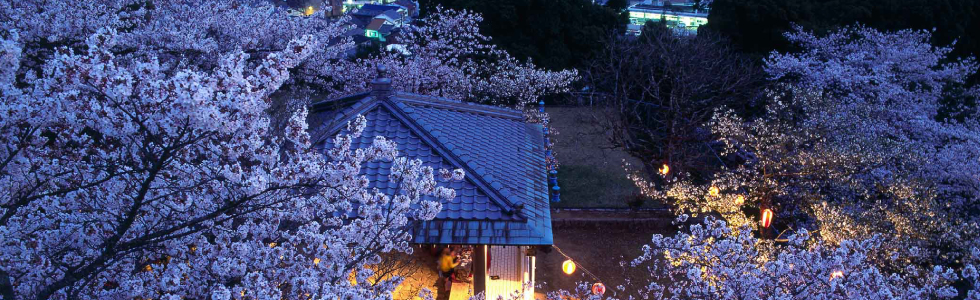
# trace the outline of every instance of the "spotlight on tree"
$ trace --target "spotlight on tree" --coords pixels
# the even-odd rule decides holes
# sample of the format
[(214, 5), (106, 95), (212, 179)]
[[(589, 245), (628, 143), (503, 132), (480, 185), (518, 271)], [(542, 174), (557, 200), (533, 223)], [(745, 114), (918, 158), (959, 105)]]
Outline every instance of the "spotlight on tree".
[(714, 186), (711, 186), (708, 191), (709, 195), (712, 197), (716, 197), (718, 196), (720, 192), (718, 188)]

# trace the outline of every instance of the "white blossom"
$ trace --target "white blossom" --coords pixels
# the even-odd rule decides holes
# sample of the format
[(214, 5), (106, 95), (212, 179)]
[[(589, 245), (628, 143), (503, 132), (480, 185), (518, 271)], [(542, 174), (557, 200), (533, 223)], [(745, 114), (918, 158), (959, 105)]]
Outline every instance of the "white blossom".
[[(58, 299), (233, 299), (250, 298), (385, 299), (401, 279), (374, 280), (369, 267), (385, 252), (409, 252), (410, 226), (433, 217), (453, 193), (433, 176), (435, 171), (416, 160), (399, 158), (394, 142), (375, 136), (373, 145), (354, 150), (349, 142), (337, 143), (333, 149), (318, 149), (309, 141), (305, 108), (291, 110), (282, 133), (271, 130), (270, 96), (292, 77), (291, 70), (310, 58), (337, 48), (323, 45), (317, 35), (287, 35), (274, 28), (275, 36), (250, 36), (260, 20), (292, 23), (269, 6), (246, 6), (236, 2), (154, 2), (154, 8), (82, 1), (69, 6), (53, 2), (4, 4), (0, 44), (0, 200), (0, 275), (12, 285), (0, 285), (0, 292), (19, 298)], [(364, 162), (395, 159), (391, 175), (400, 192), (390, 195), (368, 188), (369, 180), (359, 173)], [(49, 20), (29, 20), (23, 12), (36, 9), (56, 17)], [(337, 137), (338, 142), (360, 138), (361, 130)], [(217, 10), (201, 14), (202, 5), (212, 5)], [(197, 33), (200, 41), (189, 41), (196, 35), (178, 36), (180, 32)], [(358, 117), (354, 129), (363, 128), (365, 120)], [(255, 45), (268, 46), (267, 51), (251, 51)], [(300, 30), (277, 22), (279, 28)], [(181, 23), (185, 18), (203, 23)], [(43, 47), (56, 39), (56, 47)]]

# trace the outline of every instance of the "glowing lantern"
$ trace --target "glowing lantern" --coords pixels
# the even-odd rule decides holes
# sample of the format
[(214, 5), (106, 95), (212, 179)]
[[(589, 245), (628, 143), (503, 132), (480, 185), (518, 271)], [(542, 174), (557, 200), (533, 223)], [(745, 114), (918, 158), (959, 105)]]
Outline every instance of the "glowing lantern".
[(771, 224), (772, 219), (773, 217), (773, 213), (771, 209), (765, 209), (762, 213), (760, 222), (763, 227), (768, 228)]
[(719, 194), (719, 190), (717, 187), (713, 186), (709, 188), (709, 195), (713, 197), (717, 197)]
[(304, 10), (304, 14), (308, 16), (313, 14), (315, 12), (313, 6), (309, 6)]
[(743, 204), (745, 199), (743, 195), (738, 195), (735, 199), (735, 204), (737, 205), (741, 205)]
[(565, 260), (562, 264), (562, 269), (564, 273), (569, 275), (573, 274), (576, 268), (576, 267), (575, 263), (571, 260)]
[(830, 278), (832, 280), (834, 279), (843, 277), (843, 272), (839, 270), (832, 272)]
[(316, 257), (313, 261), (314, 265), (318, 265), (320, 263), (321, 259), (317, 258)]
[(592, 286), (591, 290), (594, 295), (598, 295), (600, 296), (604, 294), (606, 290), (606, 287), (601, 283), (594, 283)]
[(663, 164), (662, 168), (659, 169), (659, 171), (662, 175), (666, 175), (669, 173), (670, 169), (668, 165), (667, 164)]

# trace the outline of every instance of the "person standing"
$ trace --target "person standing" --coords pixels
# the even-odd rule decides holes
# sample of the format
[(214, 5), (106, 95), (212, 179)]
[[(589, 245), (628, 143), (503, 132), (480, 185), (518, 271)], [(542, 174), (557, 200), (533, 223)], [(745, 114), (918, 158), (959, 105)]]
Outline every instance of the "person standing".
[(455, 267), (459, 265), (458, 257), (457, 259), (452, 251), (449, 247), (442, 249), (442, 253), (439, 259), (439, 268), (440, 274), (446, 281), (446, 289), (449, 290), (450, 289)]

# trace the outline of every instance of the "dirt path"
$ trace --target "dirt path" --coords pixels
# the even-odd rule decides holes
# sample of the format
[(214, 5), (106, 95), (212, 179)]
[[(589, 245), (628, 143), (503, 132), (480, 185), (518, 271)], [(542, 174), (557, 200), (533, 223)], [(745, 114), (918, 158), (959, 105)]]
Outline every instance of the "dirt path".
[(558, 290), (565, 290), (574, 291), (577, 282), (584, 281), (590, 284), (598, 281), (585, 273), (582, 268), (589, 270), (607, 287), (607, 296), (611, 295), (617, 285), (625, 285), (627, 276), (637, 278), (642, 278), (643, 272), (622, 267), (621, 262), (628, 266), (630, 261), (641, 254), (641, 247), (649, 241), (653, 234), (662, 232), (653, 229), (639, 230), (621, 229), (617, 230), (605, 229), (558, 228), (554, 230), (555, 240), (554, 244), (575, 261), (579, 269), (573, 275), (567, 275), (562, 272), (561, 265), (566, 259), (557, 249), (548, 253), (538, 252), (537, 261), (537, 283), (541, 284), (537, 291), (536, 299), (542, 299), (547, 292)]

